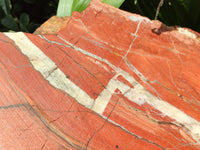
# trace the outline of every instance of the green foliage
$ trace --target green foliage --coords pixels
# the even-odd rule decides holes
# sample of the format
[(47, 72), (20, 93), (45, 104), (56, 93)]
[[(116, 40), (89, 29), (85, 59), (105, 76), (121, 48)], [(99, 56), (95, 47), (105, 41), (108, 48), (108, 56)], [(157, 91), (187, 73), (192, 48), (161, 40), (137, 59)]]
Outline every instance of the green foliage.
[(57, 16), (61, 17), (70, 16), (71, 16), (73, 11), (76, 11), (81, 12), (86, 9), (91, 1), (92, 0), (59, 0), (59, 2), (57, 12)]
[(58, 0), (47, 0), (49, 1), (43, 0), (0, 0), (0, 32), (4, 31), (8, 32), (13, 31), (34, 32), (36, 28), (40, 26), (40, 24), (47, 20), (47, 19), (55, 14)]
[(59, 0), (57, 12), (57, 16), (61, 17), (70, 16), (71, 16), (71, 15), (73, 11), (73, 1), (71, 0)]
[(0, 0), (0, 4), (1, 8), (4, 12), (7, 16), (10, 12), (10, 0)]
[[(197, 31), (200, 32), (200, 10), (199, 8), (200, 4), (200, 0), (164, 0), (164, 5), (160, 8), (160, 12), (158, 16), (158, 20), (159, 20), (170, 26), (179, 25), (177, 26), (187, 27)], [(122, 5), (120, 8), (121, 9), (131, 12), (143, 15), (149, 17), (150, 19), (154, 19), (155, 17), (156, 12), (158, 4), (159, 4), (160, 0), (150, 0), (152, 1), (146, 0), (126, 0)]]
[(125, 0), (102, 0), (103, 3), (106, 3), (113, 6), (117, 8), (119, 8)]
[[(57, 12), (57, 16), (61, 17), (70, 16), (72, 15), (73, 11), (76, 11), (81, 12), (86, 9), (91, 1), (92, 0), (59, 0)], [(124, 1), (125, 0), (102, 0), (103, 3), (107, 3), (115, 7), (119, 8)]]
[(11, 15), (6, 15), (3, 19), (2, 17), (1, 24), (3, 25), (9, 29), (13, 29), (11, 30), (15, 31), (19, 30), (18, 26), (14, 19)]

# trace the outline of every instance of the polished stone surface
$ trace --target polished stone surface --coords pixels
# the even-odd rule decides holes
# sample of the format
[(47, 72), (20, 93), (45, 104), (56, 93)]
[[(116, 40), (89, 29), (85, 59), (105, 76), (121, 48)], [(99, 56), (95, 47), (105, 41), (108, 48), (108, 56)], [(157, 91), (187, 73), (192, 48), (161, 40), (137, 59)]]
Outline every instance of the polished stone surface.
[(52, 17), (32, 34), (22, 33), (0, 33), (0, 133), (0, 148), (5, 149), (89, 149), (98, 149), (155, 150), (159, 149), (174, 150), (195, 150), (200, 149), (200, 52), (200, 34), (189, 29), (176, 27), (168, 27), (158, 21), (153, 21), (141, 16), (121, 11), (106, 4), (101, 4), (98, 0), (94, 0), (84, 12), (80, 13), (76, 12), (69, 18)]

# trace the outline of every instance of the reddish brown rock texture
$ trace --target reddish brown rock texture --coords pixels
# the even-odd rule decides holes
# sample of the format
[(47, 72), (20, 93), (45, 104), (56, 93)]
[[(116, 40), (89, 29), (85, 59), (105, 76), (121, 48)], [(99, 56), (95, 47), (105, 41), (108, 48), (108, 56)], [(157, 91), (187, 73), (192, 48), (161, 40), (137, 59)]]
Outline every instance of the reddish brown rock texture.
[(188, 29), (167, 27), (158, 21), (152, 21), (146, 18), (119, 10), (98, 1), (93, 1), (83, 13), (74, 12), (71, 18), (52, 18), (39, 28), (34, 34), (22, 33), (0, 33), (0, 40), (0, 149), (72, 149), (105, 150), (109, 149), (132, 150), (195, 150), (200, 149), (200, 43), (199, 34)]

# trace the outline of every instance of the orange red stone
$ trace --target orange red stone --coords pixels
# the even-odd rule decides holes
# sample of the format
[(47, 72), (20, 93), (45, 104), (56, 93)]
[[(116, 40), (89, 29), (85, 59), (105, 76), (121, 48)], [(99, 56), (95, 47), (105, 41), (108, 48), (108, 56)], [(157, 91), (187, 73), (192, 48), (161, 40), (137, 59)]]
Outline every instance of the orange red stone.
[[(12, 34), (0, 34), (0, 101), (0, 147), (7, 149), (96, 149), (143, 149), (154, 150), (158, 149), (193, 150), (199, 149), (200, 129), (199, 105), (200, 97), (200, 45), (199, 34), (187, 29), (183, 32), (176, 28), (168, 27), (157, 21), (152, 21), (140, 16), (121, 11), (106, 4), (102, 4), (98, 1), (93, 1), (83, 13), (74, 12), (71, 18), (54, 18), (49, 20), (33, 34), (24, 33), (23, 36), (28, 38), (42, 53), (46, 57), (56, 64), (56, 68), (45, 78), (40, 70), (36, 69), (34, 62), (41, 57), (37, 54), (32, 58), (25, 54), (16, 41), (12, 38)], [(80, 89), (72, 94), (67, 90), (72, 85), (63, 85), (65, 88), (61, 89), (55, 86), (53, 82), (47, 79), (57, 69), (64, 73), (67, 81), (68, 80)], [(81, 100), (75, 98), (74, 93), (80, 95), (80, 91), (86, 93), (94, 102), (91, 107), (84, 106)], [(156, 105), (160, 102), (170, 108), (165, 110)], [(53, 79), (59, 81), (59, 76), (55, 75)], [(173, 115), (172, 110), (181, 115), (179, 116)], [(94, 106), (98, 108), (104, 105), (100, 112)], [(108, 102), (100, 103), (108, 99)]]

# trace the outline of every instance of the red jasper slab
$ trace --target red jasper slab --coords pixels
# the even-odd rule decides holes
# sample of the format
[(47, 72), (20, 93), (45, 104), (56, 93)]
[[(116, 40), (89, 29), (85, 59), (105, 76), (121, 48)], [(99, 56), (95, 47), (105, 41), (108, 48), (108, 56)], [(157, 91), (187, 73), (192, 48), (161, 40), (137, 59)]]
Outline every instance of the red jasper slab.
[(176, 27), (168, 27), (158, 21), (152, 21), (147, 18), (134, 14), (128, 13), (112, 7), (97, 0), (93, 0), (87, 9), (83, 13), (74, 12), (71, 17), (52, 17), (32, 34), (24, 33), (0, 33), (0, 148), (5, 149), (89, 149), (97, 149), (158, 150), (172, 149), (177, 150), (195, 150), (200, 149), (200, 52), (200, 34), (189, 29)]

